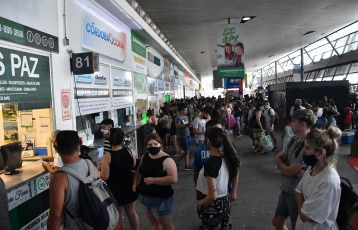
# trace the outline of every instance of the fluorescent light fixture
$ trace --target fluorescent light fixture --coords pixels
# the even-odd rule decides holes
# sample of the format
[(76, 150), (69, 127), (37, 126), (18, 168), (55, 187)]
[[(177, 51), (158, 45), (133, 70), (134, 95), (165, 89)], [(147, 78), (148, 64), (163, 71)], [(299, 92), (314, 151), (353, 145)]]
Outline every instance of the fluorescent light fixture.
[(161, 31), (157, 28), (155, 31), (159, 36), (161, 32)]
[(151, 25), (151, 27), (154, 31), (158, 28), (157, 27), (153, 22)]
[(161, 32), (160, 35), (159, 35), (162, 40), (164, 37), (164, 36)]
[(146, 14), (144, 10), (142, 9), (140, 9), (140, 15), (143, 19), (144, 18)]
[(150, 25), (152, 21), (148, 15), (147, 14), (146, 20), (145, 20), (148, 25)]
[(132, 8), (136, 10), (137, 9), (139, 5), (136, 1), (132, 1)]
[(163, 39), (164, 42), (167, 42), (167, 38), (165, 36)]
[(257, 16), (243, 16), (240, 23), (244, 23), (251, 20), (252, 19), (256, 17)]

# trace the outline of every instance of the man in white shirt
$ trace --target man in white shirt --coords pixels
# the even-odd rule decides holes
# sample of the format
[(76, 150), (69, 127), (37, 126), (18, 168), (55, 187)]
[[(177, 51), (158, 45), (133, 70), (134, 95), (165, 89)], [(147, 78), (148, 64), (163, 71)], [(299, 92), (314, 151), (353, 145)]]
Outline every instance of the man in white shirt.
[(278, 150), (277, 143), (277, 141), (274, 134), (274, 129), (275, 113), (274, 108), (273, 110), (270, 106), (270, 104), (268, 101), (264, 101), (264, 109), (263, 113), (266, 121), (266, 125), (265, 129), (266, 133), (270, 135), (274, 143), (274, 148), (271, 150), (274, 151)]

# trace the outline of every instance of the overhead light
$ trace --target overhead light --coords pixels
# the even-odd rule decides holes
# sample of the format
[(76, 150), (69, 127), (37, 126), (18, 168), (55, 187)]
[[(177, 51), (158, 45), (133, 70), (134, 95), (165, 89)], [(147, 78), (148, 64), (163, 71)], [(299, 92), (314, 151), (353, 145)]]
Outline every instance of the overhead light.
[(163, 39), (164, 42), (167, 42), (167, 38), (165, 36)]
[(146, 18), (146, 22), (149, 26), (150, 25), (152, 21), (149, 17), (148, 15)]
[(160, 34), (160, 30), (158, 28), (154, 31), (159, 35)]
[(151, 28), (154, 30), (158, 29), (157, 28), (157, 26), (153, 23), (152, 22)]
[(256, 17), (257, 16), (243, 16), (240, 23), (244, 23)]
[(160, 35), (159, 35), (162, 40), (164, 37), (164, 36), (161, 32)]
[(146, 14), (144, 10), (142, 9), (140, 9), (140, 14), (139, 15), (143, 18), (144, 18)]
[(132, 1), (132, 7), (135, 11), (137, 9), (139, 5), (136, 1)]

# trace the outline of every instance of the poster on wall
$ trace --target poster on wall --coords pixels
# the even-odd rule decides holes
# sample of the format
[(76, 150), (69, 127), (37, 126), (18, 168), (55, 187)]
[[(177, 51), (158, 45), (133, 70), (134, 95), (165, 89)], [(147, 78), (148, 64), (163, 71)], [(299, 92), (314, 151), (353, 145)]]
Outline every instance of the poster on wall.
[(138, 99), (147, 99), (147, 77), (144, 75), (135, 72), (133, 73), (134, 81), (134, 86), (135, 100)]
[(157, 90), (156, 79), (154, 78), (149, 77), (147, 78), (148, 84), (147, 83), (148, 87), (148, 94), (151, 96), (155, 96), (157, 94)]
[(244, 37), (243, 28), (242, 24), (227, 24), (225, 25), (219, 25), (217, 28), (217, 51), (218, 77), (222, 78), (226, 78), (230, 77), (235, 78), (243, 78), (245, 73), (244, 60)]
[(235, 89), (239, 88), (239, 80), (241, 79), (235, 78), (228, 78), (224, 79), (224, 89)]
[(169, 71), (169, 81), (175, 83), (175, 66), (174, 61), (173, 63), (170, 59), (169, 62), (170, 62)]
[(178, 71), (178, 67), (176, 64), (174, 67), (174, 78), (175, 76), (174, 82), (175, 84), (179, 84)]
[(165, 94), (170, 94), (170, 83), (168, 82), (166, 82), (164, 83), (165, 87)]
[(178, 71), (178, 83), (176, 84), (183, 85), (184, 85), (184, 71), (179, 68)]
[(130, 71), (126, 71), (118, 68), (113, 67), (111, 68), (112, 80), (112, 88), (132, 90), (132, 75)]
[(175, 84), (174, 83), (170, 83), (170, 95), (175, 95)]
[(186, 87), (190, 87), (190, 73), (186, 71), (185, 73), (184, 71), (184, 86)]
[(164, 80), (164, 60), (161, 54), (154, 49), (154, 48), (149, 45), (147, 45), (147, 50), (148, 58), (147, 56), (148, 61), (147, 66), (148, 75), (149, 77), (153, 77), (159, 79)]
[(51, 101), (51, 91), (50, 74), (49, 57), (34, 54), (0, 47), (0, 91), (2, 92), (0, 95), (0, 103), (18, 102)]
[(164, 80), (169, 82), (170, 80), (170, 64), (169, 59), (166, 59), (165, 57), (164, 62)]
[(63, 89), (65, 90), (61, 90), (61, 101), (62, 115), (62, 119), (63, 121), (67, 120), (71, 120), (72, 117), (71, 112), (71, 99), (72, 101), (70, 94), (70, 90), (68, 89)]
[(135, 33), (134, 33), (132, 29), (131, 34), (131, 41), (133, 56), (133, 71), (146, 75), (147, 73), (147, 68), (146, 49), (146, 45), (145, 40), (144, 40)]
[(17, 110), (15, 104), (7, 104), (2, 106), (3, 125), (4, 133), (4, 139), (6, 144), (18, 141), (18, 133), (17, 114)]

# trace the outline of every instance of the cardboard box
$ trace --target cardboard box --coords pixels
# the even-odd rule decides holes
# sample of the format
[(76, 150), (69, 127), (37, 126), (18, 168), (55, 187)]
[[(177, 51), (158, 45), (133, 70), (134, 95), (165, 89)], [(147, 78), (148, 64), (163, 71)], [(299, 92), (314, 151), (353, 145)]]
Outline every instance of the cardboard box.
[(354, 156), (358, 156), (358, 141), (356, 140), (355, 140), (351, 142), (351, 155)]

